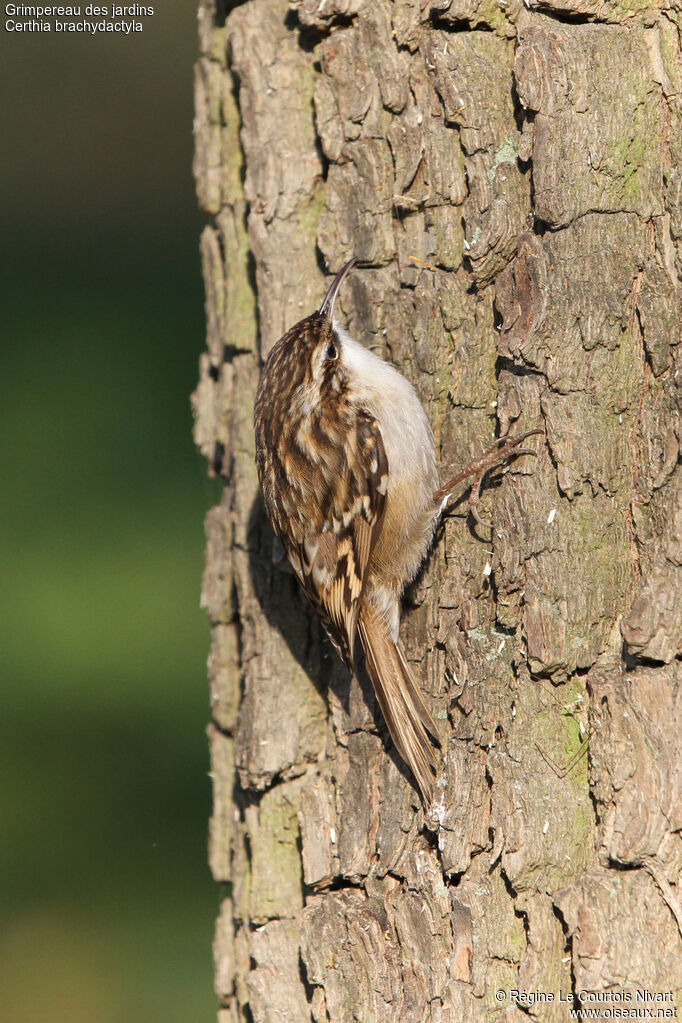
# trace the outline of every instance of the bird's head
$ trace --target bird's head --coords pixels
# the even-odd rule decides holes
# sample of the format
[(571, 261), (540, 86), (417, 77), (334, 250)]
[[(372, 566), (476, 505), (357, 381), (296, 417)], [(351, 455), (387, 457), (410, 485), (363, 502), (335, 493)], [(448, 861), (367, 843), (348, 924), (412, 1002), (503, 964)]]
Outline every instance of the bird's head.
[(259, 387), (258, 402), (276, 399), (277, 395), (284, 397), (290, 409), (304, 415), (308, 414), (327, 397), (340, 394), (344, 386), (343, 353), (343, 341), (333, 322), (334, 306), (343, 281), (356, 262), (354, 257), (346, 263), (336, 275), (318, 310), (298, 322), (275, 344), (267, 358)]

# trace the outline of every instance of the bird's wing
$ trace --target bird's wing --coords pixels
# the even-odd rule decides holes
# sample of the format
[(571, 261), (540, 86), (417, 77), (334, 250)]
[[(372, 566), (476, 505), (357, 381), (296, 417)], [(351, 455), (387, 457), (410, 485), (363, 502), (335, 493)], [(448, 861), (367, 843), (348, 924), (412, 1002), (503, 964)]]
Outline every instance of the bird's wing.
[(328, 633), (351, 669), (361, 594), (371, 553), (380, 531), (384, 512), (389, 468), (379, 423), (373, 416), (363, 410), (357, 414), (354, 427), (345, 437), (343, 457), (338, 470), (324, 497), (323, 504), (325, 511), (322, 527), (306, 535), (295, 551), (289, 548), (290, 560), (307, 594), (320, 613)]

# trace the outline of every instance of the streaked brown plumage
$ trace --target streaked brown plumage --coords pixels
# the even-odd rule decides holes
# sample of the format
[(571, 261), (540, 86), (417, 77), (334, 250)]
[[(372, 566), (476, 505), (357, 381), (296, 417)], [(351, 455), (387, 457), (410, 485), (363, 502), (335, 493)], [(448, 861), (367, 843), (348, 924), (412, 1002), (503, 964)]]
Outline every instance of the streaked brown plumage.
[(426, 803), (432, 798), (437, 764), (434, 749), (440, 745), (437, 727), (427, 709), (398, 642), (400, 598), (406, 585), (413, 579), (431, 543), (435, 526), (453, 487), (469, 475), (477, 477), (473, 491), (477, 497), (479, 480), (487, 469), (519, 453), (519, 436), (492, 450), (439, 490), (432, 430), (414, 389), (399, 372), (356, 342), (333, 321), (334, 302), (341, 283), (355, 261), (351, 259), (336, 276), (320, 308), (290, 329), (272, 348), (263, 367), (255, 402), (256, 463), (268, 515), (298, 578), (349, 670), (354, 671), (355, 637), (359, 634), (376, 695), (396, 747), (413, 774)]

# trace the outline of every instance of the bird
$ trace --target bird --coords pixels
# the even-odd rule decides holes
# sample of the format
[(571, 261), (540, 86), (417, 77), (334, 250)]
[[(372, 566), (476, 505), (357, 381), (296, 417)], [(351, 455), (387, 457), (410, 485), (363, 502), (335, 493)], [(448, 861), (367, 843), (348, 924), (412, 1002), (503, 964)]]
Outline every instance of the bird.
[(355, 655), (358, 636), (376, 697), (395, 747), (412, 774), (425, 807), (433, 800), (441, 737), (399, 642), (400, 603), (405, 587), (414, 579), (432, 544), (436, 526), (458, 484), (473, 476), (470, 504), (475, 519), (483, 474), (517, 455), (534, 452), (518, 445), (536, 430), (500, 439), (482, 456), (440, 487), (433, 431), (414, 387), (398, 370), (352, 337), (334, 318), (334, 307), (341, 285), (358, 260), (352, 258), (336, 274), (318, 310), (296, 323), (272, 347), (261, 370), (254, 409), (257, 472), (268, 517), (302, 588), (351, 674), (355, 673)]

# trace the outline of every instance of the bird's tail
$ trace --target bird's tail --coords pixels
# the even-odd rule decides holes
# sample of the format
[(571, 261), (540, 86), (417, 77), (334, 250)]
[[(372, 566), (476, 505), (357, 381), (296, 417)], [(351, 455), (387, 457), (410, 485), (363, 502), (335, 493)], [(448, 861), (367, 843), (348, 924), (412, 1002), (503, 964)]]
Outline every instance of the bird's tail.
[(433, 796), (435, 775), (437, 768), (433, 747), (441, 747), (436, 726), (424, 703), (401, 648), (394, 643), (381, 616), (370, 607), (364, 606), (360, 612), (358, 627), (368, 670), (381, 709), (395, 746), (414, 776), (426, 805), (430, 803)]

